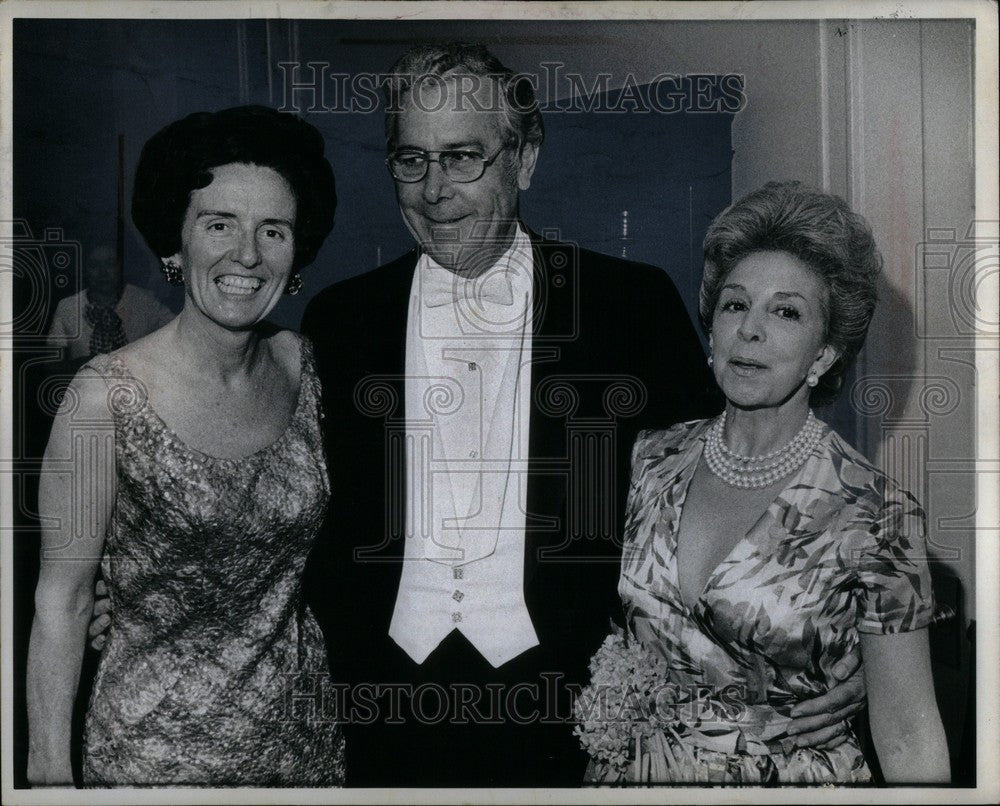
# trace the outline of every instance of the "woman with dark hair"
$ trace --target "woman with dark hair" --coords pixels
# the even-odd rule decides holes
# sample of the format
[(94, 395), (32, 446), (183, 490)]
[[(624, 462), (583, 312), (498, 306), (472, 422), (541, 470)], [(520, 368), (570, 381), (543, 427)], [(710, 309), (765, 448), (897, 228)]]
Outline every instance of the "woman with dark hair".
[[(657, 756), (648, 766), (660, 780), (744, 783), (865, 782), (871, 778), (856, 735), (848, 728), (846, 741), (832, 748), (797, 748), (786, 730), (795, 704), (828, 691), (838, 681), (837, 666), (863, 664), (874, 744), (887, 782), (943, 782), (949, 779), (948, 753), (934, 695), (926, 627), (934, 619), (923, 514), (917, 502), (814, 416), (809, 405), (832, 398), (861, 346), (874, 311), (881, 259), (867, 223), (838, 198), (790, 183), (770, 183), (723, 211), (707, 232), (700, 315), (710, 337), (712, 369), (728, 403), (720, 417), (641, 434), (635, 443), (620, 587), (631, 634), (663, 664), (663, 683), (671, 691), (663, 729), (646, 738), (639, 751)], [(609, 778), (598, 762), (593, 777)]]
[(30, 781), (43, 785), (71, 785), (70, 724), (99, 563), (109, 591), (112, 619), (86, 718), (83, 772), (86, 785), (330, 786), (343, 782), (343, 740), (328, 701), (329, 679), (323, 636), (301, 598), (304, 561), (325, 512), (329, 491), (319, 426), (319, 389), (308, 341), (264, 321), (283, 293), (297, 293), (301, 269), (312, 261), (332, 227), (335, 204), (334, 181), (319, 132), (295, 116), (256, 106), (189, 115), (154, 135), (143, 149), (135, 179), (133, 218), (171, 283), (185, 285), (184, 307), (175, 320), (144, 338), (91, 360), (75, 377), (55, 419), (41, 484), (42, 561), (29, 654)]

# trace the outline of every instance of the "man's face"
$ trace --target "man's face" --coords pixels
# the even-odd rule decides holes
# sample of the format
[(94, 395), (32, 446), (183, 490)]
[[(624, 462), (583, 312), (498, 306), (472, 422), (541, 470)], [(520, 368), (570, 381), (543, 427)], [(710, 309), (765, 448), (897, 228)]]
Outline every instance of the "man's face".
[(92, 296), (106, 296), (113, 297), (117, 296), (121, 283), (121, 273), (115, 249), (105, 245), (101, 245), (94, 248), (88, 253), (85, 265), (85, 278), (88, 291)]
[[(446, 176), (437, 162), (430, 162), (424, 179), (413, 183), (396, 182), (397, 199), (408, 229), (429, 255), (444, 268), (472, 276), (489, 269), (510, 244), (516, 224), (518, 191), (528, 189), (538, 150), (536, 146), (525, 144), (518, 153), (516, 145), (507, 146), (477, 181), (466, 183), (453, 182)], [(489, 80), (482, 80), (478, 91), (460, 96), (455, 77), (423, 82), (405, 96), (397, 122), (395, 149), (419, 149), (429, 152), (449, 150), (471, 150), (490, 158), (500, 149), (505, 140), (499, 112), (495, 111), (494, 89)]]

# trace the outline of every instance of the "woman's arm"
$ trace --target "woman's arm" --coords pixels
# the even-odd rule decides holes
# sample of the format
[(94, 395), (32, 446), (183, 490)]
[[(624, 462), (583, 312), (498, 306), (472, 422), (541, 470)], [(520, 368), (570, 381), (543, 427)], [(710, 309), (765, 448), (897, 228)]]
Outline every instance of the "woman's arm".
[(935, 697), (930, 661), (927, 627), (911, 631), (884, 635), (861, 633), (861, 648), (868, 698), (872, 736), (885, 779), (890, 783), (950, 783), (950, 766), (948, 748)]
[(108, 408), (108, 386), (95, 372), (84, 368), (69, 387), (54, 422), (45, 454), (39, 492), (39, 507), (42, 523), (40, 576), (35, 595), (35, 613), (28, 652), (27, 697), (29, 724), (28, 779), (34, 785), (71, 785), (70, 726), (93, 600), (93, 585), (115, 496), (114, 428)]

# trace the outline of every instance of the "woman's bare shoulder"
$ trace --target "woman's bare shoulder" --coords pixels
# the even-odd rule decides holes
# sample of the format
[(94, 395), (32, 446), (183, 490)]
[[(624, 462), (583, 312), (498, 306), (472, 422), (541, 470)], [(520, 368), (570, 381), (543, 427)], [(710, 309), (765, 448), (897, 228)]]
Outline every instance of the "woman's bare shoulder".
[(118, 359), (134, 374), (140, 377), (151, 372), (155, 374), (159, 368), (169, 363), (171, 349), (170, 344), (171, 332), (174, 326), (173, 321), (146, 335), (127, 344), (109, 355)]
[(302, 359), (303, 337), (293, 330), (274, 327), (268, 331), (264, 333), (262, 337), (267, 344), (274, 361), (286, 371), (289, 377), (297, 380), (300, 374)]

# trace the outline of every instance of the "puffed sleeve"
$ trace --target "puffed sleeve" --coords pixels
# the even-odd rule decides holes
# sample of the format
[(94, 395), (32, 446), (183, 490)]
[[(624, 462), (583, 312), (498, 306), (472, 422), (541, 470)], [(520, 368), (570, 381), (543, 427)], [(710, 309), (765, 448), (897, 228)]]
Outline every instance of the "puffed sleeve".
[(861, 593), (857, 627), (860, 632), (887, 634), (921, 629), (934, 621), (934, 602), (929, 571), (925, 513), (913, 496), (884, 477), (877, 478), (867, 497), (869, 505), (859, 507), (859, 514), (852, 524), (852, 546)]
[(696, 437), (704, 428), (707, 421), (694, 421), (675, 425), (665, 430), (640, 430), (633, 447), (631, 477), (626, 508), (623, 555), (623, 569), (628, 569), (635, 559), (650, 555), (657, 530), (676, 530), (676, 518), (680, 515), (675, 506), (676, 480), (679, 473), (690, 466), (695, 457)]
[(638, 432), (631, 451), (631, 460), (630, 483), (627, 497), (626, 510), (626, 524), (634, 522), (643, 505), (641, 498), (641, 485), (646, 463), (642, 457), (645, 448), (648, 444), (650, 435), (655, 432), (645, 429)]
[(641, 430), (632, 446), (631, 477), (626, 506), (622, 553), (621, 572), (619, 578), (618, 593), (627, 609), (645, 587), (640, 581), (643, 576), (639, 570), (656, 518), (650, 515), (650, 502), (646, 498), (647, 488), (646, 470), (649, 465), (649, 455), (654, 435), (662, 436), (663, 432)]

